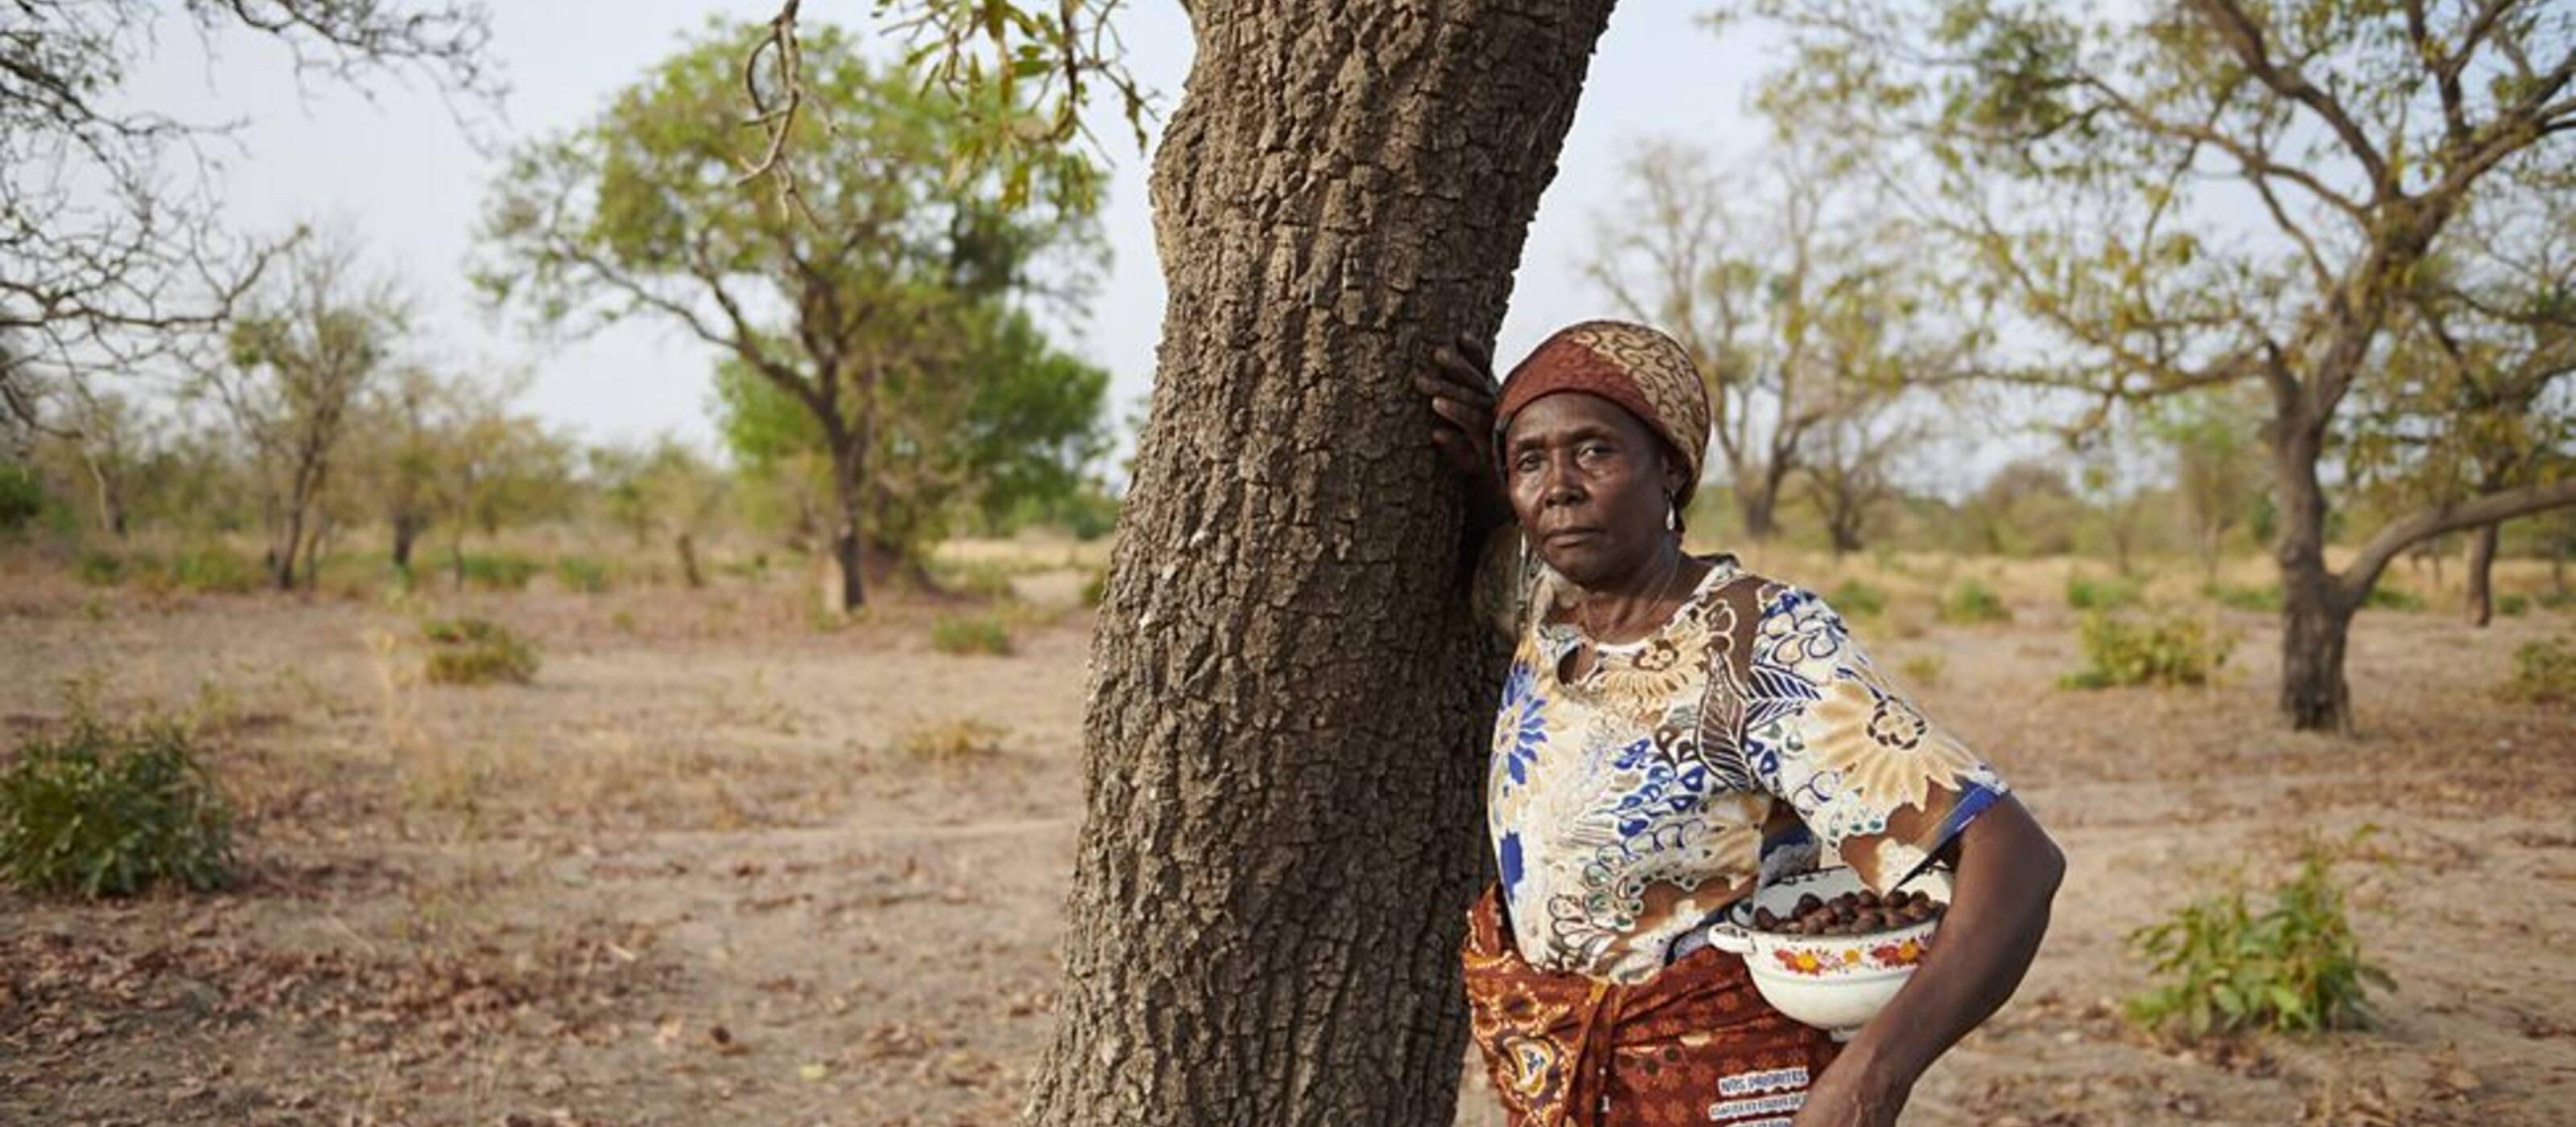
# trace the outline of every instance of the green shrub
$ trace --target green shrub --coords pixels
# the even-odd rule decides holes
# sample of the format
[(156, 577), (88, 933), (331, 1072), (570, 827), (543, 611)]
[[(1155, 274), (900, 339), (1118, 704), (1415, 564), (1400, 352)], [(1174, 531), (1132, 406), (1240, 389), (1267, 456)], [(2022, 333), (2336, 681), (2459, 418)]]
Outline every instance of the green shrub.
[(516, 591), (525, 589), (542, 567), (534, 560), (513, 555), (465, 555), (459, 568), (466, 583), (482, 589)]
[(1105, 567), (1091, 571), (1086, 578), (1081, 591), (1081, 598), (1084, 606), (1094, 608), (1099, 607), (1105, 598), (1108, 579), (1108, 573)]
[(1968, 579), (1957, 585), (1939, 607), (1937, 616), (1945, 623), (1994, 623), (2011, 621), (2012, 614), (1997, 594), (1976, 579)]
[(44, 491), (32, 468), (14, 461), (0, 463), (0, 533), (14, 534), (23, 530), (43, 512), (45, 500)]
[(1007, 600), (1017, 596), (1011, 570), (1004, 566), (988, 562), (976, 562), (943, 567), (933, 580), (938, 586), (950, 591), (989, 600)]
[(167, 881), (200, 891), (222, 887), (234, 866), (230, 810), (191, 752), (184, 731), (172, 722), (154, 721), (127, 727), (112, 726), (77, 707), (70, 730), (58, 739), (35, 739), (22, 744), (0, 778), (0, 875), (23, 891), (44, 894), (78, 893), (89, 898), (130, 895)]
[(566, 591), (588, 594), (607, 593), (611, 585), (609, 569), (600, 562), (583, 556), (566, 555), (558, 557), (555, 570), (558, 583)]
[(2185, 614), (2161, 614), (2145, 619), (2130, 619), (2095, 610), (2086, 614), (2078, 625), (2079, 644), (2088, 666), (2062, 679), (2062, 687), (2090, 689), (2143, 685), (2164, 687), (2205, 685), (2231, 652), (2234, 639), (2223, 632), (2214, 632), (2202, 620)]
[(2510, 701), (2540, 704), (2576, 704), (2576, 652), (2564, 640), (2552, 638), (2528, 642), (2515, 649), (2513, 673), (2497, 691), (2498, 697)]
[(2365, 996), (2369, 988), (2395, 989), (2390, 976), (2364, 960), (2345, 911), (2345, 891), (2330, 871), (2341, 853), (2311, 838), (2302, 849), (2299, 875), (2272, 891), (2273, 905), (2257, 916), (2249, 905), (2241, 882), (2233, 881), (2227, 892), (2185, 905), (2165, 921), (2136, 930), (2129, 938), (2134, 950), (2149, 961), (2158, 984), (2128, 1000), (2129, 1018), (2149, 1030), (2177, 1030), (2193, 1038), (2252, 1029), (2307, 1032), (2368, 1027), (2374, 1021)]
[(2538, 605), (2544, 609), (2559, 610), (2576, 605), (2576, 590), (2565, 591), (2553, 590), (2539, 595), (2536, 600)]
[(2527, 613), (2532, 605), (2529, 597), (2517, 593), (2498, 596), (2495, 602), (2495, 609), (2498, 614), (2508, 617), (2518, 617)]
[(2232, 609), (2260, 612), (2278, 612), (2282, 605), (2281, 592), (2277, 585), (2244, 586), (2212, 583), (2203, 586), (2203, 594), (2221, 605)]
[(1888, 600), (1883, 592), (1861, 580), (1853, 579), (1841, 583), (1826, 597), (1826, 601), (1837, 613), (1846, 618), (1870, 618), (1884, 614)]
[(931, 638), (933, 649), (948, 654), (984, 653), (994, 655), (1009, 655), (1013, 647), (1007, 628), (998, 618), (989, 615), (971, 616), (942, 616), (934, 622)]
[(2070, 576), (2066, 593), (2067, 604), (2072, 610), (2107, 611), (2136, 605), (2143, 601), (2143, 588), (2136, 580), (2125, 578), (2094, 580)]
[(2373, 585), (2365, 597), (2363, 606), (2367, 608), (2414, 612), (2423, 610), (2427, 604), (2422, 597), (2406, 590), (2381, 583)]
[(75, 575), (83, 583), (90, 586), (114, 586), (124, 579), (128, 570), (125, 558), (114, 553), (93, 549), (83, 551), (75, 562)]
[(1947, 663), (1938, 653), (1924, 653), (1908, 657), (1901, 663), (1900, 670), (1909, 686), (1936, 686), (1943, 680)]
[(432, 644), (424, 666), (424, 678), (436, 684), (475, 685), (503, 682), (524, 684), (532, 681), (539, 667), (539, 657), (534, 648), (506, 628), (483, 618), (466, 617), (449, 620), (434, 620), (423, 623), (423, 635)]
[(166, 580), (174, 588), (194, 592), (241, 593), (256, 589), (265, 580), (262, 572), (246, 557), (220, 544), (208, 543), (183, 548), (170, 558), (166, 571)]

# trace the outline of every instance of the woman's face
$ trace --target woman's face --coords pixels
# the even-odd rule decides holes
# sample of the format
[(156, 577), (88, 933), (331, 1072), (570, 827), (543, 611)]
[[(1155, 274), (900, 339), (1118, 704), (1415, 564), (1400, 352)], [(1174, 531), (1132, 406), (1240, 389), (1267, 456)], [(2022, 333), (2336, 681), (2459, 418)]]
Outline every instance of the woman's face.
[(1514, 416), (1504, 436), (1502, 460), (1508, 497), (1527, 540), (1548, 565), (1578, 585), (1590, 587), (1630, 575), (1650, 559), (1668, 535), (1666, 521), (1681, 471), (1664, 457), (1662, 444), (1645, 424), (1612, 401), (1584, 393), (1562, 392), (1532, 401)]

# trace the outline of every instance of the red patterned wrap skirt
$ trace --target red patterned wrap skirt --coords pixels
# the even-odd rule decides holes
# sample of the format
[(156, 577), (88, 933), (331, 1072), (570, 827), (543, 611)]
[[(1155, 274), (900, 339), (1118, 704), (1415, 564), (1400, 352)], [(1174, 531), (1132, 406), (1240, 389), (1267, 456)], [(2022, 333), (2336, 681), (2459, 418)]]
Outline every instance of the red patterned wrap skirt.
[(1471, 910), (1463, 958), (1472, 1032), (1512, 1127), (1657, 1127), (1718, 1124), (1734, 1127), (1786, 1127), (1812, 1083), (1836, 1054), (1836, 1045), (1825, 1032), (1790, 1020), (1760, 997), (1741, 958), (1709, 946), (1688, 954), (1645, 982), (1625, 986), (1534, 967), (1521, 958), (1503, 922), (1497, 888), (1490, 888)]

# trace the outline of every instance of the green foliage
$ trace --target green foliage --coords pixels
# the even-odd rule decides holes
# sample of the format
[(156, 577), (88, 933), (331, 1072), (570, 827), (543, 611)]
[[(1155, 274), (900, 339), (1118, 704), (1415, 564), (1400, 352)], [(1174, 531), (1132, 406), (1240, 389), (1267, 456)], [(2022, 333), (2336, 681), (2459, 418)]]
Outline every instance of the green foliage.
[(2236, 610), (2270, 613), (2278, 613), (2282, 605), (2282, 594), (2277, 584), (2263, 585), (2239, 585), (2212, 583), (2204, 585), (2202, 594), (2221, 605)]
[(2576, 703), (2576, 652), (2562, 639), (2553, 638), (2526, 642), (2515, 650), (2513, 674), (2496, 692), (2501, 699), (2527, 703), (2564, 705)]
[(2548, 592), (2544, 592), (2537, 597), (2537, 604), (2543, 608), (2554, 611), (2576, 606), (2576, 590), (2562, 591), (2554, 590)]
[(612, 586), (609, 567), (600, 561), (579, 555), (564, 555), (557, 558), (555, 569), (557, 581), (565, 591), (587, 594), (606, 593)]
[(2526, 596), (2518, 593), (2511, 593), (2498, 596), (2495, 603), (2495, 609), (2497, 613), (2507, 617), (2518, 617), (2528, 613), (2532, 601)]
[[(778, 152), (783, 181), (742, 184), (739, 171), (764, 155), (762, 131), (742, 128), (743, 62), (767, 28), (718, 23), (627, 89), (592, 123), (516, 152), (487, 209), (483, 237), (493, 259), (478, 279), (495, 301), (555, 323), (644, 313), (679, 320), (729, 346), (715, 389), (721, 434), (754, 477), (803, 481), (795, 520), (830, 527), (847, 512), (871, 547), (918, 562), (964, 506), (999, 511), (1073, 488), (1106, 443), (1100, 408), (1107, 375), (1051, 347), (1017, 301), (1040, 286), (1078, 293), (1097, 255), (1096, 202), (1088, 192), (1023, 194), (994, 169), (952, 161), (981, 111), (896, 70), (873, 68), (856, 37), (819, 25), (802, 34), (799, 66), (805, 105)], [(716, 307), (744, 312), (742, 319), (694, 311)]]
[(2333, 878), (2332, 867), (2343, 853), (2312, 838), (2303, 846), (2298, 876), (2272, 890), (2273, 905), (2256, 915), (2238, 881), (2223, 893), (2184, 905), (2170, 919), (2132, 932), (2131, 947), (2150, 962), (2159, 983), (2128, 1002), (2130, 1020), (2152, 1030), (2174, 1030), (2194, 1038), (2252, 1030), (2309, 1032), (2370, 1027), (2374, 1019), (2365, 997), (2370, 988), (2395, 989), (2392, 979), (2364, 959), (2345, 910), (2346, 889)]
[(2142, 601), (2144, 594), (2142, 585), (2133, 579), (2119, 578), (2096, 580), (2070, 576), (2066, 593), (2067, 604), (2071, 609), (2094, 611), (2108, 611), (2136, 605)]
[(527, 588), (536, 574), (545, 569), (539, 561), (521, 555), (497, 554), (466, 554), (452, 562), (452, 567), (465, 583), (480, 589), (500, 591), (520, 591)]
[(2427, 604), (2422, 597), (2406, 590), (2381, 582), (2373, 585), (2365, 597), (2362, 605), (2366, 608), (2414, 612), (2422, 611)]
[(2079, 623), (2079, 643), (2088, 665), (2060, 681), (2063, 687), (2090, 689), (2144, 685), (2162, 687), (2205, 685), (2224, 664), (2235, 640), (2224, 631), (2214, 631), (2198, 617), (2175, 612), (2135, 620), (2102, 611), (2088, 612)]
[(97, 549), (87, 549), (82, 551), (75, 561), (75, 575), (84, 584), (96, 587), (114, 586), (123, 581), (127, 572), (127, 562), (124, 556), (111, 552)]
[(1087, 577), (1081, 591), (1081, 598), (1084, 606), (1094, 608), (1100, 606), (1105, 597), (1108, 578), (1107, 568), (1094, 569)]
[(424, 677), (433, 684), (478, 685), (502, 682), (525, 684), (532, 681), (541, 662), (534, 648), (514, 633), (492, 621), (474, 616), (454, 619), (426, 621), (421, 630), (431, 647), (424, 664)]
[(1886, 595), (1881, 590), (1859, 579), (1849, 579), (1840, 584), (1827, 596), (1826, 601), (1837, 613), (1846, 618), (1873, 618), (1883, 614), (1887, 605)]
[(941, 587), (949, 591), (990, 600), (1009, 600), (1016, 596), (1013, 574), (1009, 568), (988, 562), (976, 562), (962, 564), (942, 565), (934, 569), (934, 581)]
[(1945, 674), (1946, 662), (1939, 653), (1921, 653), (1906, 658), (1900, 666), (1900, 672), (1910, 686), (1935, 686), (1941, 683)]
[(43, 512), (45, 505), (45, 492), (32, 467), (11, 460), (0, 463), (0, 534), (15, 534), (21, 532)]
[(167, 572), (168, 583), (177, 589), (194, 592), (241, 593), (256, 589), (263, 581), (263, 577), (249, 558), (221, 544), (208, 542), (184, 547), (170, 557)]
[(91, 898), (131, 895), (164, 881), (201, 892), (223, 886), (234, 865), (231, 812), (194, 755), (185, 732), (175, 723), (156, 720), (129, 726), (111, 725), (78, 705), (69, 730), (57, 738), (39, 738), (23, 743), (0, 777), (0, 875), (24, 892), (44, 894), (74, 893)]
[(980, 653), (1005, 657), (1013, 651), (1013, 644), (1007, 628), (999, 618), (989, 615), (964, 616), (943, 614), (934, 622), (931, 637), (932, 646), (938, 652), (957, 655)]
[(1937, 616), (1942, 622), (1958, 624), (1995, 623), (2011, 621), (2012, 615), (1998, 594), (1976, 579), (1968, 579), (1961, 581), (1939, 605)]

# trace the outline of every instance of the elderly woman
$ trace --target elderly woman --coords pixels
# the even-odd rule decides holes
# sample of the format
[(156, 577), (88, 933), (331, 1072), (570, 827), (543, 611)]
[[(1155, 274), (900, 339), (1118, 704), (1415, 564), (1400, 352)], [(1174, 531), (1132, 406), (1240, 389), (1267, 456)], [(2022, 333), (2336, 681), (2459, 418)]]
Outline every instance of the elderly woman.
[[(2064, 864), (2057, 848), (1984, 761), (1920, 713), (1861, 652), (1816, 594), (1681, 547), (1682, 512), (1699, 477), (1711, 416), (1705, 390), (1686, 353), (1666, 335), (1640, 325), (1590, 321), (1550, 336), (1495, 389), (1485, 357), (1464, 340), (1417, 382), (1439, 418), (1433, 437), (1471, 484), (1479, 536), (1492, 532), (1480, 584), (1518, 639), (1493, 737), (1486, 799), (1498, 882), (1473, 909), (1464, 956), (1474, 1036), (1514, 1125), (1736, 1123), (1891, 1124), (1929, 1064), (2010, 997), (2040, 942)], [(1955, 890), (1936, 945), (1890, 1005), (1844, 1046), (1777, 1013), (1756, 992), (1741, 959), (1706, 944), (1705, 924), (1766, 881), (1838, 861), (1883, 894), (1937, 858), (1951, 865)]]

